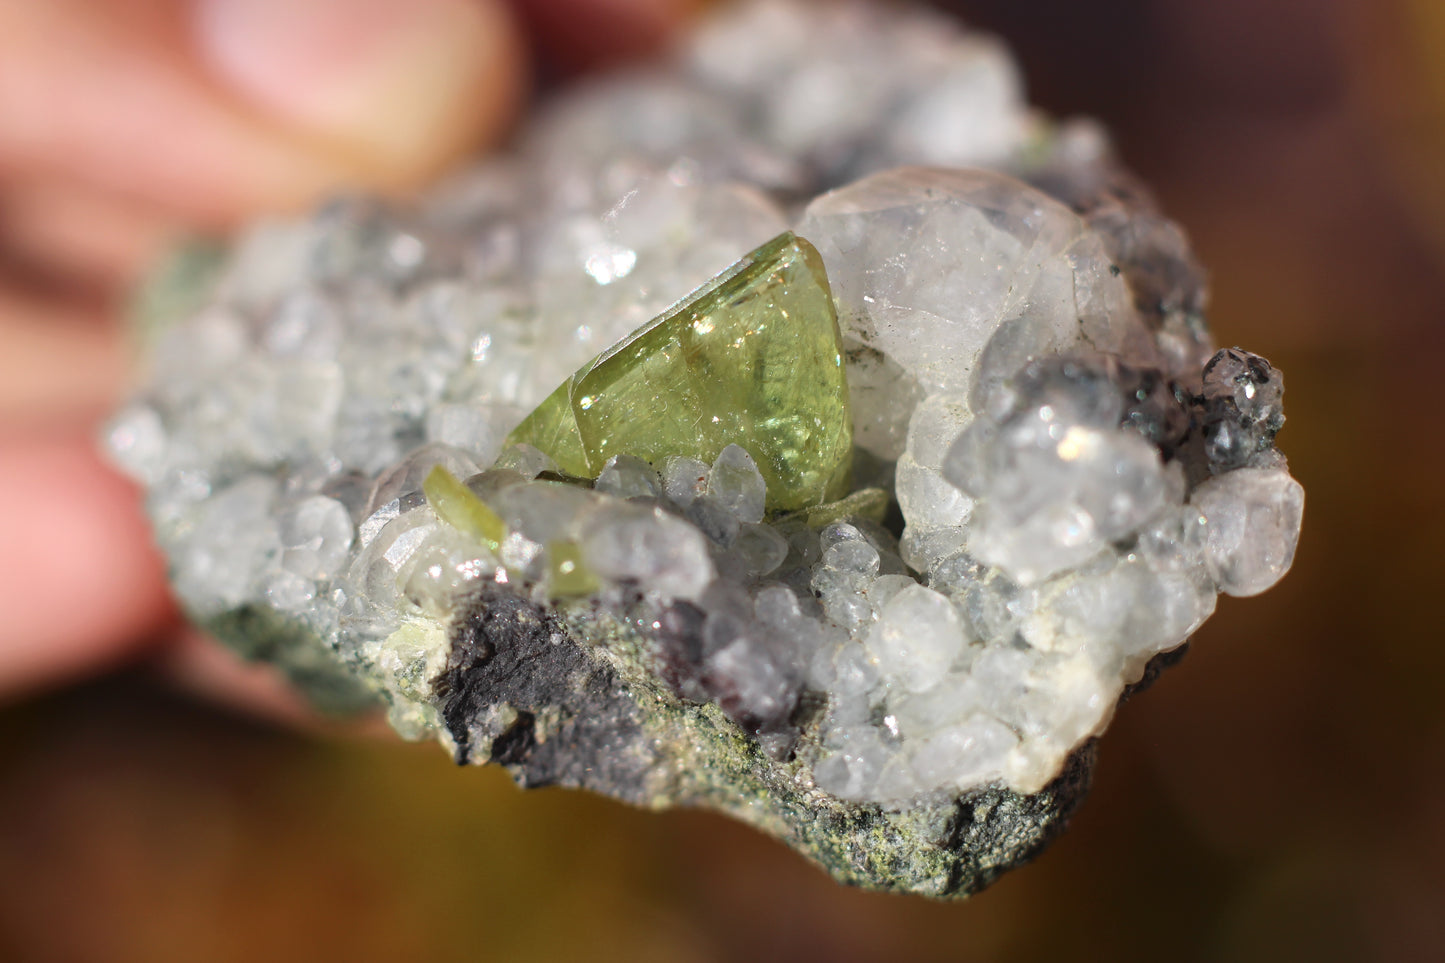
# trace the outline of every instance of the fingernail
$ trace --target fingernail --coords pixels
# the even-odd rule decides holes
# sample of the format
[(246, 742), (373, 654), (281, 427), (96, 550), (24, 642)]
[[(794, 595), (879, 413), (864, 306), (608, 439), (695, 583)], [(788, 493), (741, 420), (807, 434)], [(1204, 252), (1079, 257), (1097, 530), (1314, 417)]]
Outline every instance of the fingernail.
[(464, 135), (499, 121), (514, 90), (520, 70), (510, 18), (495, 0), (196, 0), (194, 21), (200, 53), (215, 74), (247, 102), (284, 122), (355, 147), (381, 166), (406, 168), (425, 163), (429, 156)]

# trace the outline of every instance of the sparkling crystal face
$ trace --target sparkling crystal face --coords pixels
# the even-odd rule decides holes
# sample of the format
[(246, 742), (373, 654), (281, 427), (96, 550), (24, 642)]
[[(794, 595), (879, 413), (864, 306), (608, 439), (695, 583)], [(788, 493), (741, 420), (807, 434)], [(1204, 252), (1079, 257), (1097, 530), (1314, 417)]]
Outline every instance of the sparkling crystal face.
[(529, 443), (552, 456), (562, 470), (580, 477), (598, 477), (613, 456), (630, 455), (659, 465), (668, 456), (688, 456), (710, 462), (732, 443), (752, 454), (767, 485), (767, 510), (786, 511), (835, 500), (847, 490), (853, 438), (841, 335), (823, 262), (810, 242), (786, 232), (756, 250), (665, 313), (597, 357), (564, 383), (514, 431), (508, 441)]

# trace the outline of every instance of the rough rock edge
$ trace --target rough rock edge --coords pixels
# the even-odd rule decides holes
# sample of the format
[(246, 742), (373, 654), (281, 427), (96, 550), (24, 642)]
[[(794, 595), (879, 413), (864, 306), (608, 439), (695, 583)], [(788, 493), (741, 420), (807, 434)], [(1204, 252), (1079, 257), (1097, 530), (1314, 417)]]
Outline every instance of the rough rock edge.
[(1085, 796), (1096, 756), (1094, 739), (1073, 753), (1056, 779), (1041, 792), (1027, 796), (996, 786), (901, 811), (843, 801), (813, 787), (802, 762), (774, 762), (754, 739), (713, 705), (680, 700), (644, 665), (645, 638), (622, 620), (584, 607), (556, 614), (502, 587), (490, 586), (472, 600), (452, 626), (449, 667), (434, 680), (440, 713), (457, 748), (457, 762), (494, 762), (505, 766), (522, 787), (560, 785), (586, 789), (643, 807), (701, 806), (721, 811), (773, 836), (805, 855), (840, 882), (867, 888), (948, 897), (968, 896), (1039, 853), (1064, 827)]
[[(585, 603), (555, 613), (503, 587), (490, 584), (465, 604), (450, 629), (449, 665), (431, 684), (459, 764), (502, 764), (523, 789), (555, 785), (587, 789), (642, 808), (700, 807), (720, 811), (774, 837), (807, 857), (839, 882), (872, 890), (914, 893), (939, 898), (966, 898), (1039, 854), (1064, 829), (1087, 795), (1097, 757), (1097, 738), (1088, 740), (1068, 757), (1060, 774), (1044, 790), (1027, 796), (996, 785), (900, 811), (875, 804), (850, 803), (813, 788), (802, 762), (777, 762), (715, 704), (682, 701), (649, 667), (649, 640), (633, 626)], [(323, 712), (350, 713), (376, 704), (375, 698), (309, 628), (263, 607), (248, 606), (209, 621), (206, 628), (246, 657), (275, 663)], [(1188, 644), (1152, 658), (1140, 680), (1125, 689), (1120, 704), (1148, 687), (1186, 653)]]
[(264, 605), (249, 604), (214, 617), (195, 621), (206, 631), (244, 659), (275, 665), (306, 698), (312, 707), (326, 715), (350, 716), (378, 706), (376, 695), (338, 655), (310, 628), (298, 620)]

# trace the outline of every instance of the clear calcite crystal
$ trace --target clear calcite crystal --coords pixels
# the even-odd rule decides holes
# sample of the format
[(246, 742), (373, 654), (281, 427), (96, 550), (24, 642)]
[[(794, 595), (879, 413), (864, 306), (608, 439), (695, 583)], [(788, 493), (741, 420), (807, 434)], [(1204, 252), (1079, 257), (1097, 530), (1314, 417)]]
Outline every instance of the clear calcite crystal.
[(1258, 355), (1209, 343), (1202, 276), (1184, 236), (1116, 165), (1095, 125), (1050, 122), (1025, 107), (1014, 69), (999, 45), (929, 13), (872, 4), (756, 3), (723, 9), (667, 62), (556, 97), (505, 154), (482, 162), (406, 207), (340, 200), (305, 221), (259, 225), (241, 236), (207, 282), (155, 295), (149, 383), (107, 432), (114, 459), (140, 480), (181, 601), (200, 623), (247, 654), (275, 661), (318, 700), (337, 707), (379, 701), (401, 734), (439, 739), (459, 760), (504, 764), (523, 784), (584, 786), (642, 806), (709, 805), (777, 835), (849, 883), (943, 895), (970, 893), (1033, 854), (1061, 828), (1086, 791), (1094, 745), (1122, 696), (1174, 658), (1223, 593), (1251, 596), (1286, 574), (1298, 539), (1304, 495), (1273, 442), (1283, 423), (1283, 375)]

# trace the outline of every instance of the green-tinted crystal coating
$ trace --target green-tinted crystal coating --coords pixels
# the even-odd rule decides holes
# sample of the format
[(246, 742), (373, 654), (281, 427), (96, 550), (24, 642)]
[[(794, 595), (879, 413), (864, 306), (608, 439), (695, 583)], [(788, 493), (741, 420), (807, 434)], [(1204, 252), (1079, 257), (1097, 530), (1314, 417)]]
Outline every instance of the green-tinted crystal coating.
[(787, 232), (770, 241), (579, 370), (527, 418), (507, 440), (532, 444), (552, 456), (565, 472), (595, 477), (614, 454), (630, 454), (657, 464), (671, 454), (711, 461), (730, 443), (739, 444), (753, 456), (767, 484), (769, 511), (790, 511), (836, 499), (847, 490), (851, 465), (852, 428), (839, 327), (821, 257), (808, 241)]
[(423, 494), (439, 518), (460, 531), (477, 539), (487, 545), (495, 553), (506, 535), (505, 525), (499, 516), (463, 483), (439, 463), (429, 473), (423, 483)]
[(821, 529), (831, 524), (852, 517), (863, 518), (881, 525), (886, 514), (889, 503), (888, 493), (882, 488), (864, 488), (840, 500), (810, 507), (804, 510), (804, 517), (808, 526), (814, 529)]
[(548, 558), (548, 570), (547, 587), (551, 597), (575, 597), (591, 595), (601, 587), (596, 575), (584, 563), (579, 546), (575, 542), (564, 540), (550, 542), (547, 546)]
[(180, 243), (160, 260), (159, 264), (135, 293), (128, 309), (133, 321), (132, 330), (144, 347), (153, 344), (160, 335), (177, 323), (200, 311), (215, 298), (215, 290), (227, 264), (228, 248), (217, 240), (197, 237)]

